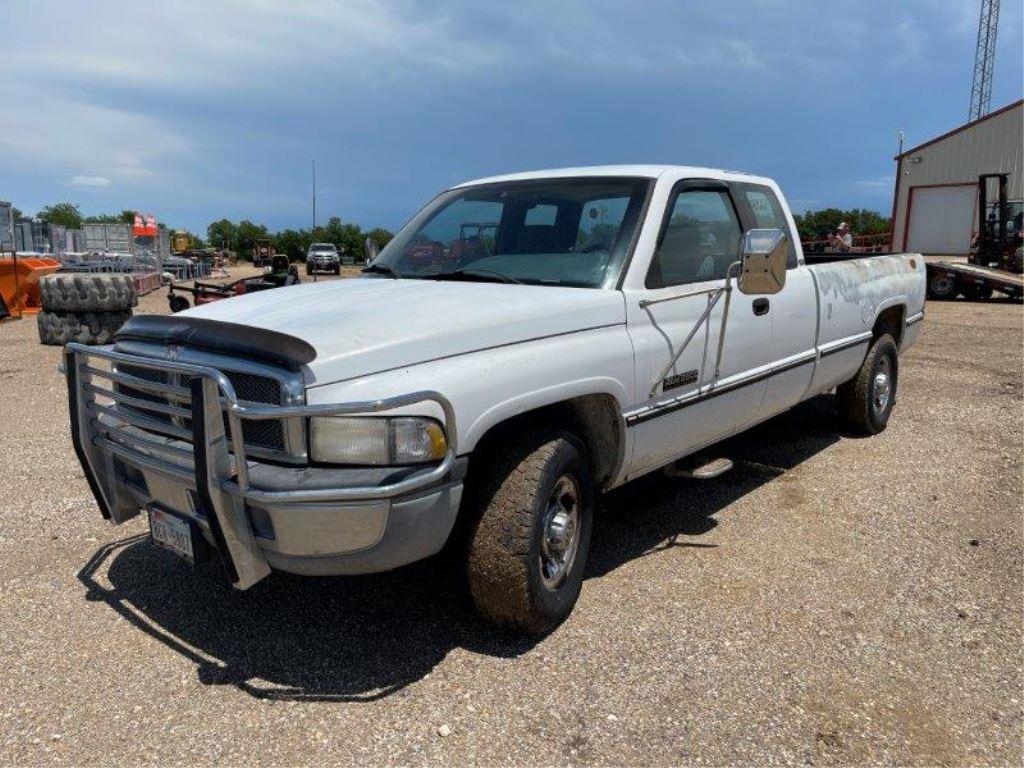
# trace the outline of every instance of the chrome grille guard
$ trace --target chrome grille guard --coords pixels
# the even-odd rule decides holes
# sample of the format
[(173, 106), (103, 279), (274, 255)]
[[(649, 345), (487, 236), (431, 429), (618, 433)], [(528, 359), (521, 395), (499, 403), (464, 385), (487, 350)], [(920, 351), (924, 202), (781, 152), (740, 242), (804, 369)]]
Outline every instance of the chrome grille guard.
[[(110, 347), (92, 347), (71, 342), (65, 349), (64, 369), (67, 380), (72, 433), (75, 450), (104, 517), (120, 523), (139, 512), (134, 502), (118, 494), (109, 455), (116, 456), (128, 463), (174, 479), (196, 490), (217, 548), (235, 586), (246, 589), (270, 571), (255, 543), (245, 508), (245, 502), (270, 504), (339, 502), (385, 499), (420, 490), (444, 480), (457, 456), (455, 412), (450, 402), (440, 393), (427, 390), (371, 401), (310, 405), (269, 405), (240, 401), (229, 378), (217, 368), (125, 354)], [(443, 411), (447, 453), (436, 467), (385, 485), (298, 490), (268, 491), (250, 486), (242, 421), (378, 413), (423, 402), (435, 402)], [(95, 358), (170, 373), (184, 373), (192, 377), (189, 389), (92, 366)], [(190, 429), (96, 402), (98, 397), (129, 406), (138, 406), (192, 421)], [(118, 391), (117, 384), (167, 397), (167, 405), (138, 400)], [(156, 432), (180, 441), (192, 441), (191, 451), (127, 430), (125, 426)], [(96, 383), (99, 378), (111, 383), (109, 388)]]

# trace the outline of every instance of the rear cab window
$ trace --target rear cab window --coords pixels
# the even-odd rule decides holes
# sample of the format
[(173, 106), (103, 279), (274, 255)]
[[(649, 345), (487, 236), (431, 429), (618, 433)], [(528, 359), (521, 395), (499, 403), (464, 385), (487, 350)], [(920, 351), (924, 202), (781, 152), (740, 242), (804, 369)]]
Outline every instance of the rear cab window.
[(748, 209), (754, 225), (758, 228), (782, 229), (789, 236), (787, 266), (787, 270), (797, 267), (797, 256), (793, 233), (790, 228), (783, 209), (775, 193), (767, 186), (745, 183), (732, 185), (738, 190), (738, 196)]

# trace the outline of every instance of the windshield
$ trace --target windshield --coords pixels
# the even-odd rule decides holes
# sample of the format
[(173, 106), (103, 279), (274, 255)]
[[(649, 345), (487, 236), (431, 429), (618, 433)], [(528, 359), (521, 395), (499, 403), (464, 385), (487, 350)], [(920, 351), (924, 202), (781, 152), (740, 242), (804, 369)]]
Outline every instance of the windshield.
[(310, 249), (314, 252), (333, 252), (336, 250), (334, 245), (328, 244), (313, 244)]
[(586, 177), (498, 183), (451, 190), (432, 201), (404, 227), (373, 262), (375, 269), (405, 278), (436, 279), (457, 272), (462, 278), (500, 279), (531, 284), (597, 288), (614, 284), (631, 246), (651, 179)]

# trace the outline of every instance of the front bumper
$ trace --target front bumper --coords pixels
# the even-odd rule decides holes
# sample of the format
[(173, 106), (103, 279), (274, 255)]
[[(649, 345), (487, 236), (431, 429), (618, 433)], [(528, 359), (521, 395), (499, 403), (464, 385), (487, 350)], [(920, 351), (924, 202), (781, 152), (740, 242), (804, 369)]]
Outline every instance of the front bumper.
[[(426, 391), (378, 401), (317, 405), (268, 405), (240, 402), (229, 379), (216, 368), (122, 354), (111, 349), (68, 344), (65, 355), (73, 444), (103, 515), (118, 524), (153, 505), (192, 520), (218, 553), (235, 587), (246, 589), (276, 568), (303, 574), (358, 573), (390, 569), (436, 553), (442, 547), (454, 523), (460, 502), (465, 462), (456, 460), (455, 417), (451, 404), (439, 393)], [(440, 464), (417, 468), (356, 469), (276, 466), (247, 459), (245, 445), (231, 436), (242, 435), (241, 421), (380, 412), (427, 401), (437, 402), (443, 413), (448, 452)], [(118, 384), (168, 397), (167, 415), (191, 420), (191, 442), (142, 428), (131, 412), (117, 406), (131, 404), (132, 398), (118, 391)], [(118, 362), (190, 377), (190, 387), (172, 387), (112, 370)]]

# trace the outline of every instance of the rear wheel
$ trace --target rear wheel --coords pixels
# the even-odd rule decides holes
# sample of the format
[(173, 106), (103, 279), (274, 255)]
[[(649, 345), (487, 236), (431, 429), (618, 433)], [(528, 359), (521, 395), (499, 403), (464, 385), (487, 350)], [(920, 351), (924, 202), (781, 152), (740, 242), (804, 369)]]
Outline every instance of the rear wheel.
[(856, 376), (849, 381), (837, 387), (836, 400), (840, 415), (850, 428), (859, 434), (872, 435), (882, 432), (886, 427), (894, 405), (898, 379), (898, 356), (896, 344), (890, 335), (884, 334), (874, 341)]
[(928, 283), (928, 296), (933, 299), (940, 300), (946, 300), (954, 298), (957, 293), (957, 287), (955, 278), (947, 272), (935, 271), (930, 275)]
[(551, 431), (526, 436), (504, 449), (502, 454), (484, 469), (490, 479), (482, 494), (484, 509), (471, 535), (467, 566), (469, 591), (479, 611), (489, 620), (533, 635), (550, 631), (569, 615), (580, 593), (591, 535), (594, 493), (590, 467), (583, 444), (571, 433)]

